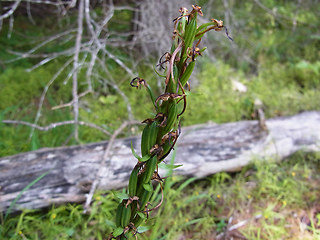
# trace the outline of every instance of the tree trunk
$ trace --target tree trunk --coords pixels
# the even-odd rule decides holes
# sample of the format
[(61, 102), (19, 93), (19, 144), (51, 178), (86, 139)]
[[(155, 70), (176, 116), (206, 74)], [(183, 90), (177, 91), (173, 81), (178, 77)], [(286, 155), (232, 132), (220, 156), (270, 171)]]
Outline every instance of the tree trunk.
[[(109, 159), (103, 167), (100, 163), (108, 142), (101, 142), (79, 146), (42, 149), (17, 155), (0, 158), (0, 212), (6, 211), (12, 202), (24, 188), (42, 174), (48, 172), (43, 178), (22, 194), (14, 206), (13, 211), (25, 208), (31, 209), (47, 207), (53, 204), (60, 204), (68, 202), (83, 202), (88, 191), (97, 174), (98, 169), (103, 170), (98, 189), (113, 189), (125, 187), (128, 181), (129, 175), (136, 161), (131, 152), (131, 142), (136, 152), (140, 153), (140, 137), (115, 140)], [(191, 176), (202, 177), (221, 171), (235, 171), (248, 164), (252, 158), (264, 160), (271, 157), (280, 160), (300, 150), (307, 151), (320, 151), (320, 112), (305, 112), (294, 116), (271, 119), (266, 122), (267, 130), (262, 130), (257, 121), (245, 121), (222, 124), (209, 124), (199, 125), (183, 128), (178, 141), (175, 163), (184, 165), (175, 170), (175, 174)], [(165, 171), (160, 169), (160, 176), (165, 176)]]

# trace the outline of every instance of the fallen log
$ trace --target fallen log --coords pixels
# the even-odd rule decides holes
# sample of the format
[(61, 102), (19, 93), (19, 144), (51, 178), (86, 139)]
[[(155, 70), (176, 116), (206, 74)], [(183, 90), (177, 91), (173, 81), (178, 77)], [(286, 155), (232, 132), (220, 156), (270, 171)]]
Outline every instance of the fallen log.
[[(0, 212), (6, 211), (14, 200), (24, 188), (42, 174), (47, 173), (44, 177), (23, 193), (14, 206), (13, 211), (25, 208), (30, 209), (36, 209), (46, 207), (52, 204), (62, 204), (68, 202), (85, 202), (85, 195), (90, 189), (91, 184), (95, 180), (98, 169), (102, 173), (99, 180), (98, 189), (114, 189), (126, 187), (130, 173), (136, 161), (131, 152), (131, 142), (136, 152), (140, 153), (140, 137), (133, 137), (124, 139), (117, 139), (111, 149), (111, 153), (103, 166), (100, 165), (108, 141), (78, 146), (40, 149), (36, 151), (0, 158)], [(175, 170), (175, 174), (191, 176), (202, 177), (221, 171), (235, 171), (248, 164), (253, 158), (260, 159), (276, 158), (280, 160), (298, 151), (320, 151), (320, 112), (304, 112), (295, 116), (270, 119), (266, 121), (267, 130), (261, 128), (257, 121), (245, 121), (229, 123), (219, 125), (211, 123), (183, 128), (178, 141), (175, 163), (184, 165)]]

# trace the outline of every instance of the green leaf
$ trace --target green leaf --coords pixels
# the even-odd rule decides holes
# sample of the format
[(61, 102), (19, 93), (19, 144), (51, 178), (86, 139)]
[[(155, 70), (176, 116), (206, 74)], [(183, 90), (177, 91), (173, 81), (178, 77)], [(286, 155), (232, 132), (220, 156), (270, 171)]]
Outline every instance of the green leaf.
[(115, 196), (117, 198), (121, 200), (128, 199), (129, 197), (129, 195), (123, 192), (112, 191), (112, 192)]
[(151, 228), (148, 226), (140, 226), (137, 228), (137, 232), (142, 233), (147, 231)]
[(206, 47), (205, 47), (201, 49), (200, 52), (202, 53), (208, 48)]
[(164, 169), (171, 169), (169, 170), (174, 169), (175, 169), (184, 165), (180, 164), (182, 165), (166, 164), (162, 162), (159, 164), (158, 163), (159, 168)]
[(137, 212), (138, 215), (143, 219), (147, 219), (146, 215), (145, 214), (141, 212)]
[(73, 228), (69, 228), (69, 230), (68, 228), (66, 232), (69, 237), (70, 237), (74, 234), (75, 230)]
[(6, 221), (6, 219), (11, 212), (12, 209), (15, 205), (18, 200), (22, 195), (22, 194), (35, 184), (48, 174), (51, 171), (48, 171), (44, 173), (37, 178), (25, 187), (18, 195), (10, 205), (9, 208), (6, 213), (4, 218)]
[(194, 219), (183, 224), (184, 227), (187, 226), (200, 222), (206, 219), (204, 218), (197, 218), (199, 219)]
[(186, 199), (183, 200), (184, 204), (186, 204), (186, 205), (196, 200), (203, 199), (207, 199), (211, 198), (207, 195), (209, 194), (201, 194), (197, 195), (191, 196)]
[(201, 25), (197, 28), (196, 34), (197, 34), (205, 30), (209, 27), (216, 24), (217, 23), (212, 22), (208, 22), (210, 23), (206, 23)]
[(132, 154), (135, 155), (133, 156), (139, 160), (137, 161), (141, 161), (141, 157), (136, 153), (133, 147), (132, 141), (131, 143), (131, 148)]
[(118, 99), (118, 96), (114, 95), (108, 95), (107, 97), (103, 96), (100, 96), (98, 100), (98, 101), (102, 103), (102, 104), (109, 105), (115, 104)]
[(155, 103), (156, 99), (156, 98), (150, 86), (148, 84), (147, 86), (147, 90), (149, 94), (154, 106), (157, 108), (158, 106), (159, 105)]
[(143, 162), (148, 161), (151, 157), (152, 156), (148, 154), (146, 155), (139, 159), (141, 160), (138, 161)]
[(154, 190), (153, 189), (152, 184), (146, 183), (144, 183), (143, 186), (145, 190), (150, 192)]
[(105, 224), (113, 229), (116, 227), (115, 222), (108, 219), (105, 219)]
[(40, 145), (38, 135), (36, 131), (35, 131), (32, 136), (31, 141), (31, 149), (32, 151), (36, 150), (40, 148)]
[(113, 236), (116, 237), (120, 236), (123, 232), (123, 228), (121, 227), (119, 227), (115, 229), (113, 233)]
[(179, 192), (189, 185), (191, 183), (196, 180), (198, 179), (196, 177), (192, 177), (192, 178), (187, 179), (189, 180), (184, 181), (184, 183), (180, 185), (180, 186), (177, 190), (177, 192)]
[(166, 78), (166, 75), (163, 75), (158, 72), (154, 66), (153, 65), (153, 69), (156, 74), (160, 77)]

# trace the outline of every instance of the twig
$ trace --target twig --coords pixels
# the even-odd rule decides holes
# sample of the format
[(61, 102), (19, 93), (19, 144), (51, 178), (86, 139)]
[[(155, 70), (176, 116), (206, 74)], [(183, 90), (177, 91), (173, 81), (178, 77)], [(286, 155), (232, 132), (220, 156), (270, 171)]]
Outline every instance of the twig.
[(245, 225), (250, 221), (252, 220), (256, 220), (262, 217), (262, 216), (263, 215), (259, 214), (253, 217), (254, 218), (244, 220), (238, 223), (231, 226), (228, 230), (231, 231), (239, 228)]
[(13, 15), (11, 15), (9, 21), (9, 30), (8, 31), (7, 38), (10, 39), (11, 37), (14, 23), (14, 19)]
[[(90, 49), (89, 51), (91, 55), (91, 59), (86, 73), (88, 88), (90, 90), (92, 90), (91, 75), (92, 77), (93, 68), (97, 59), (98, 54), (101, 50), (105, 49), (105, 45), (106, 41), (105, 38), (101, 43), (98, 38), (100, 35), (104, 27), (110, 20), (113, 16), (114, 13), (112, 1), (109, 1), (110, 8), (105, 17), (100, 25), (96, 23), (95, 22), (91, 17), (90, 14), (90, 2), (89, 0), (85, 0), (85, 15), (87, 26), (91, 35), (91, 39), (88, 44)], [(93, 25), (96, 25), (96, 32), (94, 29)]]
[(76, 41), (75, 46), (75, 50), (73, 66), (73, 72), (74, 70), (73, 77), (73, 82), (72, 80), (73, 85), (72, 89), (73, 101), (73, 108), (74, 116), (75, 126), (74, 136), (76, 141), (79, 141), (78, 123), (79, 115), (79, 110), (78, 89), (78, 71), (77, 71), (79, 63), (79, 56), (81, 47), (81, 43), (83, 31), (83, 26), (84, 6), (84, 2), (83, 0), (79, 0), (78, 13), (78, 23), (77, 21), (78, 27)]
[[(8, 63), (16, 61), (23, 58), (32, 57), (31, 54), (45, 45), (49, 43), (62, 37), (70, 35), (71, 33), (76, 31), (76, 29), (72, 29), (68, 30), (50, 37), (47, 39), (43, 41), (33, 48), (26, 52), (21, 53), (12, 51), (7, 51), (14, 54), (19, 55), (17, 58), (11, 59), (4, 62), (7, 63)], [(34, 57), (39, 57), (39, 55), (37, 55)], [(42, 54), (40, 57), (43, 56)], [(45, 56), (48, 57), (48, 55)]]
[(54, 57), (49, 57), (42, 60), (37, 64), (30, 68), (25, 71), (30, 72), (39, 67), (53, 60), (55, 57), (53, 56)]
[[(74, 120), (64, 121), (60, 122), (52, 123), (46, 126), (39, 126), (39, 125), (23, 121), (15, 120), (2, 120), (3, 123), (12, 124), (17, 124), (24, 125), (37, 129), (41, 131), (47, 131), (55, 128), (60, 126), (67, 125), (75, 124), (75, 122)], [(87, 122), (81, 121), (77, 121), (78, 125), (88, 126), (89, 127), (94, 128), (100, 131), (109, 136), (112, 134), (103, 128), (95, 124)]]
[(68, 8), (72, 8), (76, 6), (76, 4), (77, 0), (73, 0), (69, 1), (69, 3)]
[(126, 6), (118, 6), (113, 8), (115, 9), (113, 10), (120, 11), (126, 10), (133, 11), (140, 11), (136, 9), (137, 8)]
[[(70, 3), (70, 1), (69, 0), (59, 1), (42, 0), (24, 0), (24, 1), (32, 3), (40, 4), (44, 4), (57, 6), (66, 5)], [(18, 0), (5, 0), (8, 2), (15, 2)]]
[[(216, 239), (220, 239), (226, 236), (228, 232), (230, 232), (244, 226), (245, 225), (249, 222), (253, 220), (255, 220), (261, 218), (262, 216), (263, 215), (259, 214), (257, 215), (252, 218), (247, 219), (237, 223), (237, 224), (232, 225), (232, 226), (227, 228), (226, 231), (223, 232), (216, 236)], [(232, 221), (233, 217), (231, 217), (228, 222), (228, 226)]]
[(113, 60), (120, 66), (129, 74), (130, 74), (131, 77), (135, 77), (137, 75), (135, 74), (134, 74), (132, 70), (128, 67), (118, 58), (110, 52), (105, 49), (103, 49), (105, 54), (107, 54), (109, 58), (111, 58)]
[(0, 15), (0, 20), (2, 20), (11, 16), (17, 8), (19, 5), (21, 1), (22, 0), (15, 0), (15, 3), (11, 6), (10, 10), (5, 13), (6, 14)]
[(97, 43), (98, 47), (95, 47), (91, 52), (91, 60), (88, 67), (86, 74), (88, 86), (89, 91), (90, 90), (92, 90), (92, 86), (91, 79), (92, 71), (95, 64), (96, 59), (99, 52), (101, 48), (99, 41), (98, 41), (96, 33), (94, 31), (92, 24), (91, 25), (92, 20), (90, 14), (90, 0), (85, 0), (85, 15), (87, 26), (92, 36), (92, 41), (98, 42)]
[[(71, 102), (67, 103), (52, 107), (51, 110), (55, 110), (63, 108), (72, 106), (73, 104), (73, 99)], [(88, 90), (78, 95), (78, 98), (80, 98), (88, 94), (88, 93), (92, 93), (92, 91), (90, 90)]]
[(30, 22), (34, 25), (36, 25), (36, 23), (33, 18), (31, 12), (30, 0), (29, 2), (28, 0), (26, 4), (27, 10), (27, 14)]
[[(225, 10), (225, 19), (224, 17), (227, 26), (231, 25), (230, 24), (231, 10), (230, 10), (231, 8), (229, 6), (228, 0), (224, 0), (223, 3)], [(229, 28), (229, 32), (232, 37), (232, 28), (227, 27)]]
[[(101, 176), (101, 175), (104, 170), (103, 166), (105, 166), (107, 160), (110, 156), (111, 149), (115, 140), (117, 137), (127, 126), (132, 125), (138, 124), (141, 122), (137, 121), (126, 121), (122, 123), (122, 124), (112, 135), (105, 150), (102, 158), (100, 164), (99, 171), (98, 171), (94, 181), (93, 182), (89, 193), (87, 194), (83, 212), (86, 213), (88, 210), (92, 200), (93, 195), (99, 183)], [(105, 171), (104, 174), (106, 174)]]
[(47, 54), (41, 53), (43, 54), (38, 54), (26, 55), (26, 53), (22, 53), (10, 50), (7, 50), (7, 52), (12, 54), (19, 55), (21, 56), (8, 60), (2, 62), (7, 63), (9, 63), (14, 62), (20, 59), (27, 58), (47, 58), (50, 60), (43, 60), (38, 63), (32, 67), (28, 69), (25, 70), (28, 72), (29, 72), (46, 63), (58, 57), (63, 56), (69, 56), (73, 54), (74, 52), (74, 48), (71, 48), (66, 50), (54, 53)]

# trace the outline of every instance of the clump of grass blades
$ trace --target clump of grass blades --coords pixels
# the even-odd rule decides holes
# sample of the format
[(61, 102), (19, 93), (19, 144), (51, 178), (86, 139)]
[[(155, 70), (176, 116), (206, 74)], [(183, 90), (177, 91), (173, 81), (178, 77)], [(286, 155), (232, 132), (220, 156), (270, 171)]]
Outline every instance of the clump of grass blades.
[[(156, 97), (145, 79), (138, 77), (134, 78), (130, 83), (132, 87), (139, 88), (143, 85), (150, 95), (154, 107), (155, 113), (153, 118), (149, 118), (143, 121), (146, 125), (142, 132), (141, 145), (141, 157), (132, 149), (133, 154), (138, 160), (130, 176), (127, 193), (115, 193), (120, 200), (116, 212), (115, 221), (116, 227), (110, 235), (108, 239), (127, 239), (129, 231), (135, 236), (140, 232), (139, 225), (148, 219), (151, 212), (157, 209), (162, 205), (164, 196), (163, 185), (164, 179), (159, 176), (158, 169), (158, 164), (162, 162), (169, 154), (172, 150), (180, 134), (180, 119), (186, 108), (187, 102), (184, 87), (188, 85), (188, 81), (194, 69), (196, 57), (201, 56), (205, 48), (201, 49), (198, 47), (201, 40), (205, 33), (211, 30), (219, 31), (224, 28), (223, 22), (212, 18), (212, 22), (197, 26), (197, 16), (202, 14), (201, 7), (193, 5), (191, 12), (184, 8), (179, 9), (181, 15), (174, 20), (173, 42), (170, 52), (165, 53), (160, 59), (158, 66), (167, 72), (163, 74), (156, 72), (159, 76), (163, 77), (165, 84), (165, 92), (157, 97)], [(150, 199), (155, 199), (151, 197), (157, 193), (160, 189), (162, 196), (158, 204), (151, 208)], [(158, 187), (154, 190), (153, 182), (159, 183)], [(170, 165), (169, 167), (174, 168), (178, 166)], [(165, 70), (163, 64), (168, 64)]]

